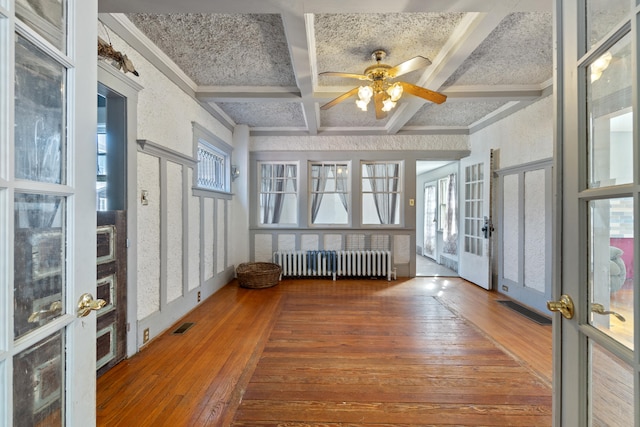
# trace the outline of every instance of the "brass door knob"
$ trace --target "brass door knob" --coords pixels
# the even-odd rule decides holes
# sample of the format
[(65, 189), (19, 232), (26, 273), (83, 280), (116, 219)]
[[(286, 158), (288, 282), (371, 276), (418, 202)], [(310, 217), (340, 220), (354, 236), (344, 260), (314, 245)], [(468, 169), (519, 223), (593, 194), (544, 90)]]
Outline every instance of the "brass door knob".
[(84, 317), (88, 315), (92, 310), (96, 310), (96, 311), (105, 306), (106, 302), (101, 299), (94, 300), (93, 296), (89, 293), (84, 293), (80, 298), (78, 302), (78, 308), (77, 313), (78, 317)]
[(602, 315), (611, 315), (615, 316), (618, 320), (622, 322), (626, 322), (626, 319), (620, 314), (614, 311), (609, 310), (605, 310), (604, 306), (602, 304), (598, 303), (592, 303), (591, 306), (591, 311), (594, 313)]
[(574, 316), (574, 305), (572, 300), (570, 296), (566, 295), (562, 295), (559, 301), (547, 301), (547, 307), (550, 311), (555, 312), (559, 312), (567, 319), (572, 319)]

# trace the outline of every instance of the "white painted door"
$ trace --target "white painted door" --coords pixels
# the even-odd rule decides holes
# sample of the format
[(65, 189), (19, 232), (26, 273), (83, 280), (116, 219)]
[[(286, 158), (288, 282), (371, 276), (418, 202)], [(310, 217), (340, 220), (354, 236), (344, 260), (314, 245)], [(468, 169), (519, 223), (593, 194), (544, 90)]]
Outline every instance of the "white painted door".
[(468, 156), (460, 160), (460, 183), (458, 187), (460, 192), (460, 246), (458, 251), (459, 255), (459, 276), (486, 289), (491, 289), (491, 274), (490, 267), (491, 245), (490, 247), (492, 229), (491, 222), (490, 196), (491, 186), (491, 152)]
[[(550, 308), (561, 312), (554, 317), (555, 379), (557, 394), (555, 424), (565, 427), (582, 426), (640, 426), (640, 360), (637, 355), (639, 322), (635, 319), (640, 303), (637, 291), (640, 277), (634, 269), (640, 253), (636, 235), (640, 224), (636, 212), (640, 206), (640, 179), (637, 118), (638, 104), (638, 8), (635, 1), (619, 0), (559, 1), (561, 46), (558, 114), (559, 150), (562, 169), (560, 198), (562, 233), (554, 233), (556, 239), (563, 238), (556, 248), (561, 249), (561, 264)], [(570, 310), (569, 297), (575, 308)]]
[(83, 293), (95, 293), (95, 142), (96, 113), (95, 101), (96, 73), (97, 2), (93, 0), (29, 2), (25, 0), (0, 0), (0, 425), (28, 426), (39, 425), (93, 425), (95, 421), (95, 314), (89, 310), (86, 317), (79, 317), (78, 302)]

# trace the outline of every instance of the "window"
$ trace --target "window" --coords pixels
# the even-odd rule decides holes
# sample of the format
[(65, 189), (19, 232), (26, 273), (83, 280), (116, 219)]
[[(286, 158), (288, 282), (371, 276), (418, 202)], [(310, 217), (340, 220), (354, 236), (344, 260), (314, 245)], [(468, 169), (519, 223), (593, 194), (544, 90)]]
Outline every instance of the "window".
[(348, 162), (320, 163), (310, 163), (309, 171), (310, 175), (309, 181), (310, 183), (310, 214), (311, 224), (345, 225), (349, 223), (349, 190), (350, 186), (349, 173), (350, 166)]
[(298, 222), (298, 164), (294, 162), (258, 162), (259, 178), (259, 223), (262, 225), (270, 225), (281, 224), (296, 225)]
[(201, 189), (223, 192), (231, 192), (231, 147), (202, 127), (193, 122), (194, 142), (194, 154), (198, 162), (197, 172), (194, 176), (195, 182), (195, 186)]
[(401, 162), (363, 162), (361, 174), (362, 178), (362, 224), (396, 225), (400, 224), (401, 187)]
[(438, 204), (439, 208), (438, 215), (438, 230), (442, 231), (447, 218), (448, 206), (448, 197), (449, 177), (445, 177), (438, 180)]

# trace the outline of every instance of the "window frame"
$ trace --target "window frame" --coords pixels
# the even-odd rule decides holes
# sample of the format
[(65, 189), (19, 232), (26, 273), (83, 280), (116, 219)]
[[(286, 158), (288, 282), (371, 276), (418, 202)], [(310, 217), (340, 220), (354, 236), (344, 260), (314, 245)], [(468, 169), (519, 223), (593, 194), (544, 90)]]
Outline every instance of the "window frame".
[[(256, 200), (256, 226), (263, 228), (297, 228), (300, 223), (300, 186), (301, 182), (300, 169), (300, 161), (294, 160), (260, 160), (256, 162), (256, 185), (257, 183)], [(295, 178), (295, 192), (290, 192), (284, 191), (283, 194), (295, 194), (296, 201), (295, 206), (296, 210), (295, 215), (295, 222), (277, 223), (262, 223), (262, 195), (268, 193), (263, 193), (262, 188), (262, 165), (273, 165), (294, 166), (296, 171)], [(276, 194), (274, 191), (267, 194)]]
[[(405, 196), (404, 183), (404, 160), (361, 160), (359, 169), (360, 177), (360, 226), (364, 228), (379, 228), (404, 228), (404, 200)], [(389, 224), (371, 223), (365, 223), (364, 218), (365, 208), (364, 210), (365, 203), (364, 199), (366, 194), (374, 194), (373, 191), (364, 192), (364, 181), (373, 178), (368, 176), (365, 177), (363, 172), (365, 165), (386, 165), (385, 171), (388, 171), (389, 165), (398, 165), (398, 174), (395, 178), (398, 184), (395, 192), (398, 196), (397, 201), (398, 210), (397, 211), (398, 222)], [(377, 177), (380, 178), (389, 179), (388, 174), (383, 177)], [(393, 192), (385, 192), (390, 195)], [(386, 193), (384, 192), (376, 192), (379, 193)]]
[[(232, 171), (232, 155), (233, 147), (197, 123), (192, 121), (193, 131), (193, 155), (194, 159), (197, 163), (193, 175), (193, 187), (195, 190), (219, 194), (231, 195), (231, 191), (232, 179), (231, 175)], [(201, 167), (200, 153), (201, 149), (214, 155), (223, 158), (223, 170), (221, 176), (224, 180), (221, 188), (214, 188), (200, 184), (202, 168)]]
[[(351, 227), (353, 221), (352, 182), (353, 169), (351, 160), (335, 160), (325, 161), (321, 160), (317, 161), (309, 160), (307, 163), (307, 189), (308, 199), (307, 204), (308, 226), (311, 228), (340, 228)], [(313, 195), (320, 192), (313, 191), (313, 166), (334, 166), (336, 171), (339, 166), (344, 166), (347, 168), (346, 173), (346, 183), (344, 192), (339, 192), (334, 184), (334, 191), (322, 191), (323, 195), (332, 194), (346, 194), (347, 212), (347, 221), (344, 223), (314, 223), (312, 211)], [(335, 175), (332, 179), (337, 183), (337, 178)]]
[(438, 223), (437, 232), (443, 232), (444, 230), (443, 224), (444, 224), (448, 207), (448, 201), (447, 194), (449, 183), (449, 175), (438, 179), (438, 188), (437, 201), (438, 207), (437, 218)]

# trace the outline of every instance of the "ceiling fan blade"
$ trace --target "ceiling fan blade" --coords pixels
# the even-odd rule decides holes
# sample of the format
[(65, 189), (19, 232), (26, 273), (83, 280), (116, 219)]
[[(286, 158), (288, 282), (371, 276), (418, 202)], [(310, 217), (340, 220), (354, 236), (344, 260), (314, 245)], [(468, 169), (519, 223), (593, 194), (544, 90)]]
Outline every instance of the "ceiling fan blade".
[(357, 87), (345, 93), (344, 93), (327, 103), (321, 106), (320, 109), (324, 110), (328, 109), (352, 96), (356, 95), (358, 93), (359, 87)]
[(387, 116), (386, 112), (382, 110), (383, 106), (383, 103), (385, 96), (384, 92), (379, 92), (374, 94), (374, 101), (375, 107), (376, 119), (383, 119)]
[(368, 76), (361, 74), (346, 73), (340, 72), (323, 72), (318, 74), (322, 76), (339, 77), (353, 78), (361, 80), (371, 80)]
[(447, 99), (447, 96), (437, 92), (418, 86), (405, 82), (397, 82), (402, 86), (404, 91), (412, 95), (417, 96), (440, 105), (442, 103)]
[(427, 66), (431, 65), (431, 61), (427, 58), (420, 56), (415, 57), (397, 65), (393, 67), (388, 70), (389, 77), (396, 77)]

